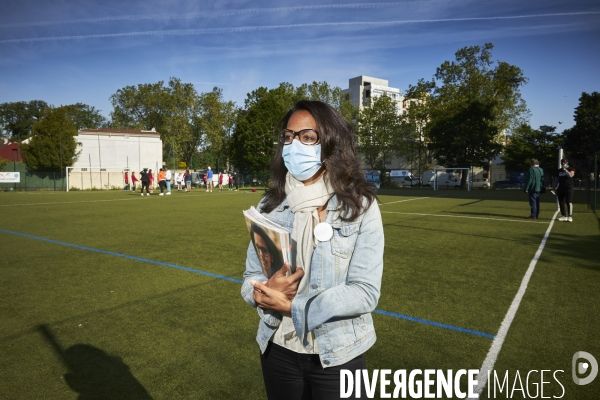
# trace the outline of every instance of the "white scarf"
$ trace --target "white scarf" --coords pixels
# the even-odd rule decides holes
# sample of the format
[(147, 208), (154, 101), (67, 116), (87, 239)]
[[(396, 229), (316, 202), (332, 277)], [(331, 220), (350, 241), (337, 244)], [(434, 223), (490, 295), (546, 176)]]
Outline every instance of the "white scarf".
[[(326, 174), (313, 184), (306, 186), (300, 181), (296, 179), (288, 172), (286, 179), (285, 190), (289, 206), (294, 215), (294, 224), (291, 236), (292, 243), (295, 247), (295, 267), (303, 268), (305, 274), (299, 284), (297, 292), (301, 294), (308, 293), (308, 287), (310, 280), (310, 265), (315, 247), (314, 228), (319, 222), (319, 217), (317, 209), (325, 205), (334, 193), (332, 188), (327, 183)], [(307, 341), (312, 347), (311, 351), (306, 350), (296, 332), (291, 318), (284, 316), (272, 339), (273, 342), (298, 353), (318, 353), (318, 348), (313, 331), (307, 335)]]
[(316, 182), (306, 187), (303, 182), (296, 179), (288, 172), (286, 179), (285, 190), (287, 197), (289, 207), (294, 214), (294, 221), (293, 230), (291, 236), (292, 243), (296, 245), (295, 252), (295, 267), (304, 269), (305, 275), (298, 288), (298, 293), (304, 294), (309, 281), (311, 259), (316, 245), (314, 235), (314, 228), (320, 221), (318, 212), (318, 208), (323, 207), (327, 203), (334, 193), (332, 188), (327, 184), (326, 173)]

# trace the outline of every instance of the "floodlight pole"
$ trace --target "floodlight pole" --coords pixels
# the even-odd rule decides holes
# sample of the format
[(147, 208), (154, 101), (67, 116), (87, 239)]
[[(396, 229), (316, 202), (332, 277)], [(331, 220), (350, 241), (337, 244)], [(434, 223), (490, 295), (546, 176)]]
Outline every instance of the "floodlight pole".
[[(564, 150), (559, 145), (558, 160), (558, 167), (560, 170), (561, 166), (561, 161), (564, 157)], [(556, 211), (560, 211), (560, 203), (559, 205), (558, 194), (556, 197)]]

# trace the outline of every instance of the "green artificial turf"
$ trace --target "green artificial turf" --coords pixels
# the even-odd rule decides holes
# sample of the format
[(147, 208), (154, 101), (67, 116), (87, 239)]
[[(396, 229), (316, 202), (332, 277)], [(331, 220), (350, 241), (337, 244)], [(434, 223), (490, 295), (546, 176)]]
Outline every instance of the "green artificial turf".
[[(0, 398), (15, 399), (138, 398), (145, 399), (265, 399), (255, 334), (258, 323), (257, 312), (242, 300), (238, 283), (180, 269), (176, 266), (242, 280), (248, 236), (241, 211), (257, 204), (262, 194), (243, 191), (208, 194), (200, 190), (190, 193), (174, 192), (172, 196), (141, 196), (120, 191), (100, 192), (34, 192), (0, 193), (0, 237), (3, 248), (0, 267)], [(378, 313), (374, 314), (378, 341), (367, 354), (368, 369), (479, 369), (494, 339), (465, 331), (496, 335), (555, 212), (554, 196), (544, 195), (540, 220), (524, 220), (529, 213), (526, 197), (521, 191), (444, 191), (399, 189), (379, 192), (385, 235), (385, 264), (379, 310), (443, 324), (463, 330), (454, 330)], [(600, 377), (587, 386), (576, 386), (571, 379), (571, 358), (576, 351), (587, 351), (600, 360), (599, 319), (600, 221), (584, 204), (584, 193), (576, 192), (574, 223), (555, 222), (494, 368), (499, 375), (509, 371), (511, 388), (517, 369), (524, 376), (531, 370), (563, 370), (559, 377), (568, 399), (591, 399), (600, 394)], [(548, 374), (544, 396), (560, 395), (561, 388)], [(511, 398), (523, 398), (519, 391)]]

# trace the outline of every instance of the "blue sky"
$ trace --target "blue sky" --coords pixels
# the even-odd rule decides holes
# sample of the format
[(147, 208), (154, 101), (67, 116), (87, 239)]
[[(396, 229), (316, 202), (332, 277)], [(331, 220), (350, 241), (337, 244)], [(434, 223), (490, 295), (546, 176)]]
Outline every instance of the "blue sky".
[(247, 93), (261, 86), (272, 88), (285, 81), (297, 85), (321, 80), (346, 89), (350, 78), (365, 74), (389, 80), (389, 85), (404, 90), (420, 78), (430, 79), (443, 61), (453, 60), (455, 51), (464, 46), (494, 42), (493, 58), (519, 66), (530, 81), (521, 91), (531, 111), (531, 126), (555, 125), (562, 129), (572, 126), (574, 109), (582, 92), (600, 91), (600, 3), (596, 0), (559, 1), (555, 0), (432, 0), (381, 2), (312, 1), (302, 2), (280, 1), (92, 0), (0, 0), (0, 103), (39, 99), (54, 105), (82, 102), (95, 107), (108, 117), (112, 107), (108, 98), (124, 86), (156, 82), (174, 77), (194, 84), (199, 92), (208, 91), (217, 85), (223, 89), (225, 98), (242, 106)]

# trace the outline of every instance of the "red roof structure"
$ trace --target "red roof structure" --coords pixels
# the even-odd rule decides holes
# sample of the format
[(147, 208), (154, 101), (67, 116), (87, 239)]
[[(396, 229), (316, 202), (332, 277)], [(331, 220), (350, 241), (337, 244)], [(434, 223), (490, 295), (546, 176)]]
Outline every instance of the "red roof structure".
[(5, 145), (0, 144), (0, 158), (7, 160), (11, 162), (14, 161), (21, 162), (23, 161), (18, 142), (12, 142), (14, 143), (9, 143)]

